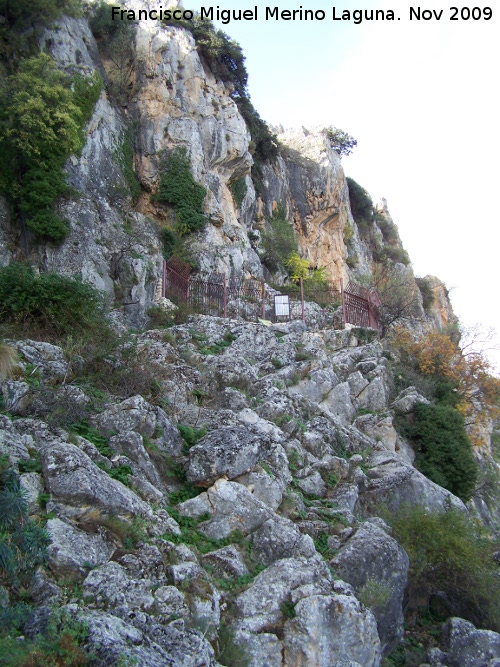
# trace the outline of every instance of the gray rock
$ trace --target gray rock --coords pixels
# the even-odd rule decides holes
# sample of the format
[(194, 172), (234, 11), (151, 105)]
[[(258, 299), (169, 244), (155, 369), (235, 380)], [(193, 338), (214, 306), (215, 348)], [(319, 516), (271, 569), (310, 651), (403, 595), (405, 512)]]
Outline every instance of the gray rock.
[(142, 470), (151, 484), (159, 489), (162, 489), (162, 481), (144, 446), (142, 436), (138, 433), (134, 431), (122, 432), (115, 436), (111, 437), (109, 443), (111, 447), (120, 453), (125, 455), (130, 459), (139, 465)]
[(69, 364), (65, 361), (63, 350), (58, 346), (45, 342), (30, 340), (18, 341), (14, 344), (20, 354), (29, 362), (35, 366), (38, 372), (42, 375), (45, 380), (64, 380), (70, 373), (70, 369)]
[(281, 608), (284, 603), (290, 601), (293, 593), (297, 591), (296, 601), (302, 596), (331, 594), (331, 579), (329, 571), (324, 562), (318, 557), (312, 558), (289, 558), (278, 561), (259, 574), (249, 588), (238, 596), (235, 602), (235, 607), (242, 620), (239, 625), (252, 632), (269, 631), (273, 628), (278, 629), (282, 627), (285, 618)]
[(86, 574), (86, 567), (94, 567), (107, 562), (113, 554), (115, 547), (109, 544), (98, 534), (93, 535), (84, 532), (56, 518), (48, 521), (46, 527), (51, 540), (48, 550), (48, 564), (52, 572), (60, 576), (71, 576)]
[(100, 431), (109, 435), (116, 433), (120, 434), (124, 432), (135, 431), (141, 435), (148, 438), (162, 450), (172, 455), (179, 455), (181, 451), (181, 438), (176, 428), (163, 410), (157, 406), (153, 406), (140, 396), (134, 396), (114, 406), (95, 417), (95, 424)]
[(278, 560), (289, 557), (311, 557), (315, 552), (314, 542), (309, 535), (302, 535), (296, 525), (291, 521), (282, 517), (274, 516), (266, 521), (252, 533), (251, 540), (253, 548), (252, 552), (255, 562), (267, 566)]
[(500, 634), (492, 631), (476, 629), (473, 624), (463, 619), (454, 617), (448, 620), (443, 628), (443, 647), (446, 652), (447, 666), (452, 667), (483, 667), (494, 663), (494, 659), (500, 659)]
[(402, 547), (382, 529), (372, 522), (362, 523), (357, 531), (337, 553), (331, 564), (340, 577), (351, 584), (360, 598), (369, 605), (376, 619), (378, 632), (384, 654), (389, 654), (403, 635), (404, 621), (402, 606), (404, 592), (407, 581), (409, 562), (408, 556)]
[(21, 487), (24, 491), (26, 500), (28, 504), (28, 514), (36, 514), (40, 513), (39, 496), (44, 490), (44, 486), (42, 478), (40, 474), (35, 472), (30, 473), (25, 473), (20, 476), (20, 481)]
[(327, 493), (327, 489), (325, 483), (322, 478), (319, 472), (316, 471), (303, 478), (297, 480), (297, 484), (301, 490), (307, 494), (313, 495), (322, 498), (326, 497)]
[(85, 514), (90, 506), (109, 516), (123, 517), (138, 516), (148, 517), (152, 516), (151, 508), (124, 485), (110, 477), (93, 463), (89, 457), (76, 446), (62, 442), (41, 448), (40, 455), (45, 482), (60, 513), (76, 518)]
[(17, 433), (12, 422), (4, 415), (0, 415), (0, 455), (7, 455), (11, 464), (15, 464), (20, 459), (30, 459), (29, 448), (32, 443), (32, 439), (24, 437)]
[(240, 648), (247, 667), (282, 667), (282, 653), (283, 645), (276, 635), (264, 632), (257, 634), (252, 633), (243, 628), (236, 628), (234, 635), (234, 643)]
[(279, 484), (271, 470), (269, 468), (269, 472), (262, 470), (263, 471), (256, 470), (239, 476), (233, 480), (244, 486), (258, 499), (275, 511), (281, 503), (283, 496), (283, 492), (282, 485)]
[(333, 416), (337, 418), (343, 424), (350, 424), (355, 414), (355, 408), (351, 400), (350, 386), (346, 381), (335, 386), (322, 401), (319, 405), (324, 408)]
[(224, 475), (232, 479), (251, 469), (269, 453), (270, 441), (258, 436), (242, 427), (230, 427), (212, 431), (205, 436), (193, 447), (189, 451), (189, 464), (187, 472), (187, 477), (189, 481), (209, 486), (216, 480)]
[(1, 383), (1, 387), (4, 409), (15, 415), (25, 415), (29, 400), (30, 386), (25, 382), (12, 380), (7, 380)]
[(177, 505), (176, 509), (183, 515), (197, 518), (206, 513), (211, 513), (211, 519), (198, 525), (198, 530), (209, 537), (215, 539), (221, 539), (229, 536), (233, 531), (238, 530), (245, 534), (252, 532), (273, 515), (269, 507), (257, 499), (242, 485), (222, 479), (219, 479), (214, 485), (205, 492), (194, 498)]
[(231, 545), (205, 554), (202, 559), (204, 565), (208, 564), (215, 568), (217, 573), (230, 579), (248, 574), (249, 570), (244, 562), (240, 553), (234, 545)]
[(386, 410), (389, 393), (386, 381), (383, 376), (377, 376), (369, 383), (365, 389), (357, 396), (356, 401), (357, 406), (376, 412)]
[(314, 665), (318, 667), (331, 667), (339, 662), (344, 665), (346, 661), (358, 663), (364, 667), (379, 667), (381, 660), (381, 649), (374, 618), (370, 611), (366, 610), (355, 597), (339, 594), (334, 595), (313, 595), (299, 601), (295, 606), (295, 618), (286, 622), (283, 643), (284, 662), (288, 665)]
[(391, 407), (397, 414), (406, 414), (411, 413), (414, 409), (416, 404), (421, 403), (429, 404), (429, 401), (420, 394), (418, 392), (415, 387), (408, 387), (398, 394), (398, 395), (391, 405)]
[(392, 416), (367, 415), (363, 415), (355, 419), (354, 426), (362, 431), (366, 435), (374, 440), (382, 443), (385, 448), (391, 451), (396, 451), (398, 440), (398, 436), (393, 426)]
[(450, 505), (461, 511), (466, 511), (465, 506), (461, 500), (442, 487), (431, 481), (413, 467), (404, 463), (397, 455), (386, 452), (378, 458), (370, 459), (370, 463), (377, 463), (367, 471), (368, 483), (365, 488), (360, 488), (359, 502), (363, 510), (369, 514), (380, 504), (385, 504), (390, 511), (397, 511), (401, 504), (420, 504), (432, 511), (445, 512)]
[(146, 578), (134, 579), (129, 577), (125, 569), (116, 562), (108, 562), (90, 572), (83, 583), (83, 597), (87, 604), (92, 603), (94, 607), (107, 609), (123, 607), (129, 610), (141, 610), (146, 612), (155, 610), (155, 601), (151, 590), (152, 581)]

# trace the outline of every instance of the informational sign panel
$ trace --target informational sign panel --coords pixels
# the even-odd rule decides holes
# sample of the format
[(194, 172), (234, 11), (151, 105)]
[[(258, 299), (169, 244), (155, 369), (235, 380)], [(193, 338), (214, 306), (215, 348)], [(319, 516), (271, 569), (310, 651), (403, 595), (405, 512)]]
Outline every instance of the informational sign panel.
[(289, 295), (275, 295), (274, 299), (275, 301), (275, 317), (285, 317), (290, 318), (290, 310)]

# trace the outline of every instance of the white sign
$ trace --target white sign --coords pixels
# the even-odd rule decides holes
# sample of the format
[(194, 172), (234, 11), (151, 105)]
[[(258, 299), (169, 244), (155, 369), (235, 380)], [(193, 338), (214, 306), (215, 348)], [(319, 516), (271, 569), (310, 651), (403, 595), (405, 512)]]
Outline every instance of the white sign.
[(277, 295), (274, 297), (275, 301), (275, 315), (278, 317), (282, 316), (285, 317), (290, 317), (290, 312), (289, 295)]

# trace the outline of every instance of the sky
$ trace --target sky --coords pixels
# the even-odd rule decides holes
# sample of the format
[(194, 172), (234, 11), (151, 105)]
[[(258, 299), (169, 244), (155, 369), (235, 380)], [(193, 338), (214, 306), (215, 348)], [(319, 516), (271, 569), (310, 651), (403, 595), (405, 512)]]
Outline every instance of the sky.
[[(280, 11), (303, 8), (325, 11), (325, 20), (304, 21), (265, 20), (265, 4), (254, 0), (219, 0), (219, 9), (258, 9), (258, 21), (214, 22), (242, 46), (249, 75), (249, 91), (254, 105), (264, 121), (289, 127), (297, 126), (332, 125), (349, 132), (359, 143), (352, 155), (342, 160), (345, 172), (364, 187), (376, 202), (384, 196), (417, 275), (437, 275), (449, 288), (455, 312), (466, 326), (477, 323), (500, 330), (500, 312), (497, 295), (500, 239), (499, 222), (500, 94), (497, 75), (500, 62), (500, 5), (490, 0), (491, 19), (487, 20), (487, 3), (475, 10), (476, 20), (472, 19), (473, 2), (466, 6), (458, 3), (458, 20), (452, 20), (451, 4), (433, 0), (348, 0), (335, 6), (337, 18), (345, 10), (393, 10), (396, 20), (332, 21), (332, 5), (322, 0), (288, 1), (278, 6)], [(426, 17), (442, 10), (441, 19), (410, 20), (410, 7), (427, 11)], [(500, 370), (500, 352), (492, 352), (492, 360)]]

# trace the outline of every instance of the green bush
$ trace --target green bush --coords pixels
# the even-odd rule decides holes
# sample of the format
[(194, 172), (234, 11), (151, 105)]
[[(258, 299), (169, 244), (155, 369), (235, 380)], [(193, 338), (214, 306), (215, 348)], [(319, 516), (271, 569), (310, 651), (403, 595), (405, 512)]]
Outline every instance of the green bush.
[(416, 283), (418, 287), (422, 297), (423, 306), (424, 310), (428, 313), (434, 301), (434, 294), (432, 286), (426, 278), (422, 278), (416, 277)]
[(124, 133), (122, 141), (116, 152), (117, 161), (121, 169), (124, 178), (129, 188), (130, 194), (134, 203), (136, 203), (141, 193), (141, 186), (134, 169), (134, 140), (131, 131), (127, 129)]
[(52, 612), (47, 628), (37, 636), (35, 640), (24, 639), (20, 642), (18, 636), (12, 636), (12, 632), (0, 638), (0, 665), (7, 667), (87, 667), (94, 663), (93, 656), (87, 654), (83, 647), (88, 637), (88, 627), (84, 624), (71, 618), (66, 612)]
[(384, 245), (383, 252), (386, 258), (391, 260), (395, 263), (401, 263), (407, 266), (410, 264), (410, 259), (408, 254), (406, 250), (400, 246)]
[(374, 212), (374, 207), (372, 199), (366, 190), (351, 178), (347, 177), (346, 179), (348, 187), (351, 212), (361, 234), (365, 239), (369, 237), (370, 231), (370, 226), (373, 220)]
[(244, 177), (242, 177), (230, 183), (230, 187), (236, 207), (240, 208), (246, 194), (247, 190), (246, 182)]
[(0, 269), (0, 322), (21, 325), (29, 330), (58, 335), (72, 334), (76, 333), (81, 335), (104, 330), (103, 319), (103, 300), (101, 294), (89, 285), (77, 280), (54, 274), (35, 274), (32, 268), (22, 264), (14, 263)]
[(498, 569), (492, 557), (494, 547), (483, 528), (462, 512), (451, 509), (444, 513), (431, 513), (420, 506), (403, 506), (398, 513), (386, 516), (392, 526), (394, 536), (407, 552), (410, 560), (409, 580), (406, 595), (406, 611), (421, 613), (427, 609), (432, 595), (444, 591), (451, 603), (450, 613), (465, 618), (480, 627), (485, 627), (498, 631), (500, 627), (500, 581)]
[(416, 467), (431, 480), (447, 489), (465, 501), (470, 498), (475, 488), (478, 472), (478, 467), (473, 454), (471, 445), (465, 430), (464, 419), (458, 411), (449, 405), (443, 404), (436, 405), (419, 403), (415, 408), (413, 422), (406, 425), (405, 433), (411, 440), (417, 452), (415, 463)]
[(281, 268), (284, 268), (287, 260), (292, 254), (297, 253), (297, 243), (293, 226), (286, 218), (286, 214), (283, 205), (279, 205), (273, 213), (269, 223), (269, 227), (262, 235), (262, 247), (264, 250), (263, 262), (271, 272), (275, 272)]
[(41, 528), (28, 518), (26, 498), (21, 488), (19, 476), (9, 465), (7, 456), (1, 456), (0, 461), (0, 582), (16, 591), (20, 586), (28, 584), (37, 565), (45, 562), (47, 547), (50, 541), (46, 531)]
[(21, 228), (26, 245), (26, 230), (30, 230), (38, 239), (60, 243), (69, 232), (69, 225), (54, 211), (54, 201), (68, 190), (63, 167), (70, 154), (79, 152), (84, 144), (84, 127), (90, 116), (101, 91), (102, 83), (99, 76), (68, 78), (47, 54), (42, 53), (35, 57), (21, 59), (15, 72), (5, 80), (0, 88), (0, 148), (3, 158), (0, 164), (0, 191), (5, 195), (11, 206), (14, 218)]
[(176, 148), (172, 152), (164, 154), (160, 164), (160, 175), (158, 189), (154, 197), (156, 201), (173, 206), (176, 218), (175, 231), (178, 236), (182, 237), (201, 230), (205, 227), (207, 219), (203, 211), (203, 204), (206, 193), (206, 189), (194, 180), (191, 171), (189, 159), (184, 148)]

